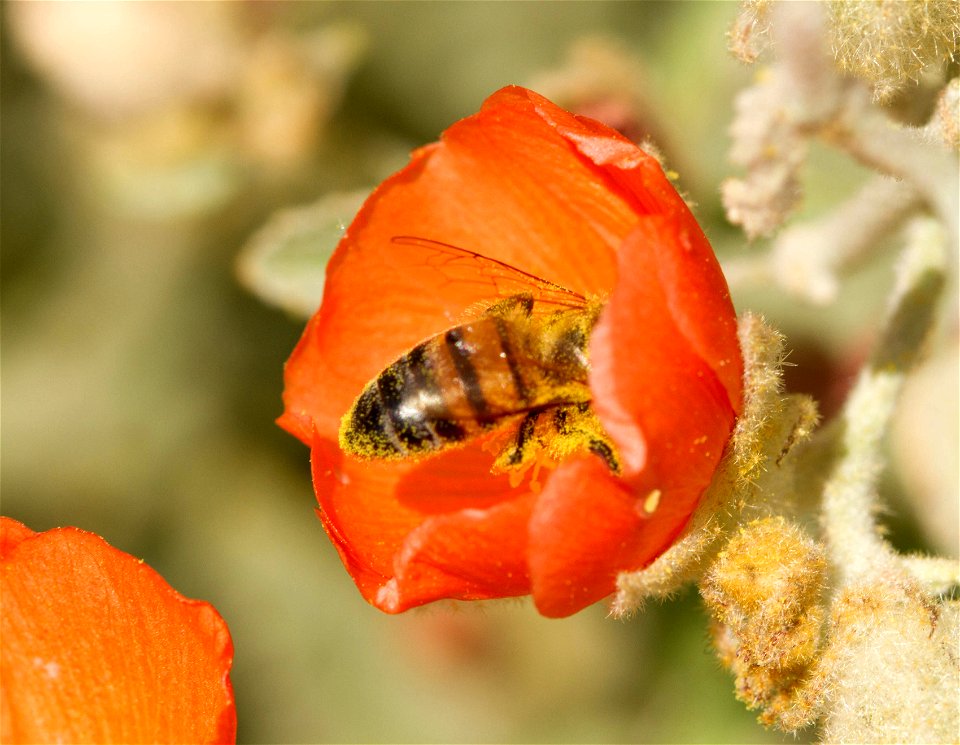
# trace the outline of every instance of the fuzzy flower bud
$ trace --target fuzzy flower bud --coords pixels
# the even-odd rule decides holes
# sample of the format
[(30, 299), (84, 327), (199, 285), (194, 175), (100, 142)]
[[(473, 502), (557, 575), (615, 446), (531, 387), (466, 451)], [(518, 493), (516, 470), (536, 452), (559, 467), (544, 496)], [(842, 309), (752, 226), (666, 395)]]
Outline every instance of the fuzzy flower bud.
[(749, 64), (754, 63), (769, 45), (769, 12), (770, 0), (743, 0), (736, 18), (727, 35), (729, 50), (740, 61)]
[(829, 691), (822, 740), (831, 742), (956, 742), (960, 724), (957, 694), (958, 672), (958, 622), (960, 606), (956, 601), (941, 603), (926, 596), (917, 582), (898, 573), (846, 587), (834, 600), (829, 626), (829, 645), (823, 656), (817, 689)]
[(721, 660), (736, 675), (736, 696), (752, 708), (763, 707), (761, 720), (768, 723), (776, 720), (779, 710), (790, 704), (792, 690), (800, 684), (816, 654), (824, 613), (819, 599), (825, 582), (826, 562), (823, 549), (782, 517), (755, 520), (743, 528), (727, 545), (710, 568), (701, 586), (701, 593), (716, 619), (714, 636)]
[(741, 92), (735, 101), (736, 117), (731, 127), (733, 142), (730, 157), (733, 162), (746, 168), (748, 173), (744, 179), (728, 179), (721, 186), (723, 202), (729, 221), (742, 226), (750, 239), (771, 235), (796, 208), (803, 194), (798, 172), (806, 159), (807, 147), (788, 111), (789, 103), (785, 91), (789, 90), (781, 70), (766, 71), (756, 85)]
[(830, 4), (834, 54), (840, 68), (873, 84), (875, 100), (886, 101), (907, 83), (917, 81), (924, 67), (956, 59), (960, 32), (960, 6), (953, 0), (926, 0), (922, 2), (903, 2), (899, 0), (833, 0)]

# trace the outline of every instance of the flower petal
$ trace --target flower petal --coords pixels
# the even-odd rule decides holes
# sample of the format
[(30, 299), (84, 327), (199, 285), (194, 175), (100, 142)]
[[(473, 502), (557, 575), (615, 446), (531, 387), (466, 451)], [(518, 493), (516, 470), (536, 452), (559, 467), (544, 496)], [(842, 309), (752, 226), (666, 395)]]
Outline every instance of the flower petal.
[(733, 322), (734, 314), (722, 275), (700, 230), (680, 211), (676, 215), (644, 217), (622, 245), (618, 256), (619, 280), (591, 340), (591, 386), (598, 415), (619, 449), (626, 478), (615, 478), (596, 458), (578, 458), (564, 463), (551, 477), (531, 519), (530, 560), (534, 599), (545, 616), (566, 616), (612, 593), (617, 573), (642, 568), (660, 554), (682, 530), (713, 476), (740, 407), (742, 363)]
[(0, 561), (4, 560), (22, 541), (36, 534), (35, 532), (23, 524), (13, 519), (0, 517)]
[[(694, 352), (711, 369), (726, 392), (729, 403), (738, 416), (743, 411), (743, 362), (739, 342), (736, 316), (725, 279), (711, 247), (699, 226), (687, 212), (688, 220), (681, 215), (674, 221), (667, 219), (658, 225), (656, 221), (642, 221), (636, 234), (628, 237), (628, 249), (650, 249), (655, 234), (660, 237), (656, 254), (659, 284), (663, 289), (667, 306), (676, 324), (677, 330), (687, 341)], [(632, 259), (626, 255), (621, 258), (621, 266)]]
[[(451, 281), (426, 252), (391, 242), (397, 235), (439, 240), (491, 257), (581, 293), (606, 293), (615, 281), (615, 248), (637, 222), (636, 205), (645, 200), (659, 210), (660, 191), (666, 189), (678, 200), (655, 161), (613, 130), (570, 115), (534, 93), (520, 88), (506, 88), (491, 96), (478, 113), (448, 128), (441, 142), (416, 150), (409, 165), (377, 187), (351, 225), (329, 263), (323, 305), (311, 321), (286, 367), (285, 412), (278, 422), (309, 445), (314, 433), (335, 440), (340, 420), (364, 385), (402, 353), (461, 320), (466, 309), (478, 302), (496, 300), (496, 288), (475, 279), (471, 282)], [(628, 179), (620, 172), (628, 165), (634, 169)], [(625, 183), (623, 188), (611, 188), (617, 178)], [(650, 195), (640, 187), (650, 181)]]
[(36, 534), (10, 518), (0, 518), (0, 583), (3, 599), (0, 675), (3, 700), (2, 742), (234, 742), (237, 725), (229, 673), (234, 651), (226, 625), (210, 604), (182, 598), (150, 567), (105, 543), (100, 537), (71, 527)]
[(393, 613), (440, 598), (472, 599), (504, 596), (504, 587), (513, 588), (505, 594), (522, 594), (530, 591), (525, 566), (526, 526), (531, 506), (504, 476), (492, 476), (489, 471), (491, 459), (480, 443), (417, 462), (386, 463), (360, 461), (342, 454), (334, 444), (318, 437), (312, 452), (315, 488), (319, 505), (319, 515), (343, 562), (366, 599), (383, 610)]
[(527, 529), (535, 496), (529, 493), (484, 509), (464, 509), (455, 513), (428, 518), (408, 536), (396, 559), (396, 574), (378, 594), (376, 605), (387, 612), (399, 612), (421, 604), (445, 598), (467, 600), (488, 599), (529, 594), (531, 589), (527, 563)]
[(553, 475), (538, 500), (531, 519), (529, 555), (533, 597), (539, 611), (550, 618), (567, 616), (611, 594), (615, 589), (616, 576), (623, 571), (644, 566), (664, 551), (682, 529), (700, 496), (699, 489), (677, 488), (651, 499), (651, 491), (641, 491), (612, 475), (600, 459), (593, 457), (578, 457), (564, 462)]
[[(726, 320), (735, 318), (722, 277), (716, 269), (722, 291), (700, 296), (704, 280), (696, 275), (716, 265), (706, 243), (700, 246), (683, 220), (667, 217), (644, 218), (622, 245), (618, 257), (621, 272), (618, 283), (590, 340), (591, 380), (596, 413), (620, 449), (627, 477), (643, 472), (651, 488), (690, 486), (707, 488), (731, 432), (740, 401), (742, 363), (734, 327)], [(715, 309), (716, 322), (691, 332), (690, 319), (703, 312), (691, 308), (702, 302)]]
[[(659, 283), (678, 330), (714, 371), (726, 390), (730, 401), (738, 415), (742, 409), (742, 359), (737, 336), (736, 319), (726, 282), (712, 249), (692, 213), (654, 160), (628, 142), (618, 142), (606, 136), (606, 126), (576, 116), (580, 128), (575, 131), (569, 128), (570, 115), (563, 111), (556, 123), (558, 131), (577, 143), (578, 148), (600, 166), (637, 210), (641, 232), (631, 238), (633, 246), (642, 241), (648, 250), (654, 252), (658, 273), (651, 281)], [(624, 270), (637, 271), (631, 260), (620, 254), (617, 265)], [(597, 136), (584, 135), (583, 128), (600, 130)], [(643, 215), (660, 216), (663, 220), (651, 220)]]

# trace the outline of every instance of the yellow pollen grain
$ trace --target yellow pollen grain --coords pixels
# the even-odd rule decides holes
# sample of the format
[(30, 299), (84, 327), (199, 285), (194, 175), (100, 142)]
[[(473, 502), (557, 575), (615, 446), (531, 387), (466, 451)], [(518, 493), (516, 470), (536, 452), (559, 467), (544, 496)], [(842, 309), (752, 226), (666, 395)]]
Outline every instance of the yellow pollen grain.
[(645, 498), (643, 504), (644, 511), (648, 514), (653, 514), (658, 508), (661, 496), (661, 490), (657, 489), (653, 489)]

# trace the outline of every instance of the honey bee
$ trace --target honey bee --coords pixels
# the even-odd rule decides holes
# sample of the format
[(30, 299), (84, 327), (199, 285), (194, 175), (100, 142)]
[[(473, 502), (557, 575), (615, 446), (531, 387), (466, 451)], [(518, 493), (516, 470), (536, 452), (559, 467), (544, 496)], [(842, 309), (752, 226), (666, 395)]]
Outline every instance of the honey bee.
[(376, 378), (367, 384), (341, 422), (339, 439), (342, 450), (360, 458), (393, 460), (417, 458), (441, 452), (495, 432), (493, 442), (499, 447), (491, 471), (520, 473), (546, 455), (555, 462), (576, 451), (589, 451), (600, 457), (614, 474), (621, 470), (615, 447), (592, 410), (587, 349), (591, 332), (604, 306), (600, 298), (590, 298), (494, 259), (458, 247), (423, 238), (397, 236), (392, 242), (445, 256), (447, 265), (469, 260), (471, 274), (487, 277), (501, 296), (481, 309), (478, 316), (452, 327), (420, 343), (385, 368)]

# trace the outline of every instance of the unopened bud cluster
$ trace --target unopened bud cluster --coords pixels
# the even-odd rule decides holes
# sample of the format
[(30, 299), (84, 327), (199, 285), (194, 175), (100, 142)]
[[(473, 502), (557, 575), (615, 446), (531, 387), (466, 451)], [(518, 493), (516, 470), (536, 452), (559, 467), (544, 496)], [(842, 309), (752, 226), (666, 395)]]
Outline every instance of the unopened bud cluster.
[(833, 53), (840, 68), (873, 84), (875, 99), (886, 101), (907, 83), (918, 81), (924, 68), (955, 59), (960, 41), (960, 5), (954, 0), (915, 0), (907, 2), (900, 0), (832, 0), (830, 7)]
[[(918, 82), (925, 70), (956, 60), (960, 46), (960, 5), (953, 0), (831, 0), (823, 6), (828, 9), (827, 27), (833, 60), (841, 72), (855, 76), (872, 85), (874, 97), (879, 102), (886, 102), (908, 84)], [(775, 4), (769, 0), (742, 0), (737, 18), (728, 33), (730, 50), (740, 61), (754, 63), (771, 44), (771, 12)]]
[(781, 712), (794, 706), (794, 693), (802, 684), (817, 654), (824, 614), (821, 602), (827, 564), (822, 547), (781, 516), (754, 520), (741, 529), (714, 561), (701, 584), (701, 593), (715, 618), (713, 637), (722, 661), (735, 675), (736, 696), (750, 707), (763, 709), (761, 720), (768, 724), (776, 721)]

